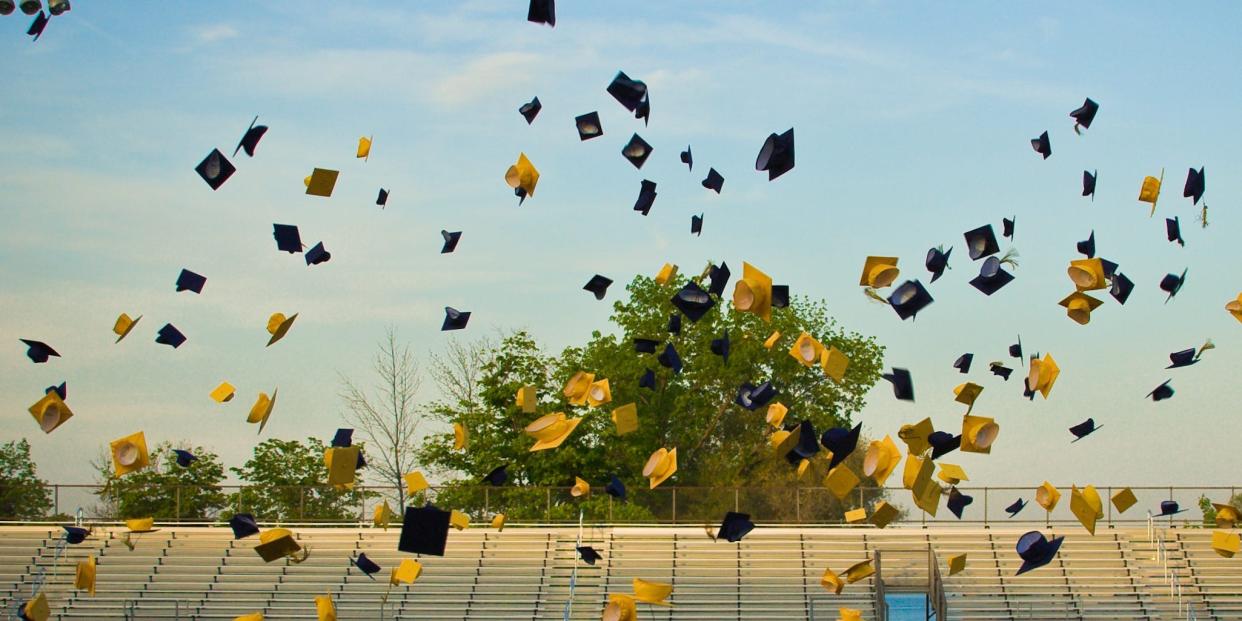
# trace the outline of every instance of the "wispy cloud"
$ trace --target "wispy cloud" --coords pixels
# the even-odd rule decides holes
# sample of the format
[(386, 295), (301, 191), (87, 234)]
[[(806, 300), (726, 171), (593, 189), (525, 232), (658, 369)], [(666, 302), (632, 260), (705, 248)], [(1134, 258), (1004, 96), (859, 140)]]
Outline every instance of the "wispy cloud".
[(201, 45), (209, 44), (231, 39), (241, 36), (239, 31), (231, 25), (224, 23), (208, 24), (199, 26), (193, 29), (192, 35), (196, 42)]
[(509, 51), (491, 54), (472, 60), (458, 70), (440, 80), (433, 90), (435, 98), (442, 103), (452, 105), (462, 105), (482, 100), (491, 94), (509, 91), (527, 81), (529, 72), (540, 65), (541, 57), (531, 53)]

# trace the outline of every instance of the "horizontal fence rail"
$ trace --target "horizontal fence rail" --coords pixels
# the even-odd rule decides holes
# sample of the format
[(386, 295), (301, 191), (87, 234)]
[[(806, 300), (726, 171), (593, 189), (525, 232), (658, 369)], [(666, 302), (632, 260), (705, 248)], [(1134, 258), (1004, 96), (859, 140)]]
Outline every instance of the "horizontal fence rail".
[[(590, 523), (714, 525), (727, 510), (749, 513), (753, 521), (763, 524), (844, 524), (843, 512), (865, 506), (868, 516), (881, 499), (900, 508), (903, 514), (892, 523), (907, 526), (947, 525), (994, 526), (1041, 524), (1047, 526), (1078, 523), (1070, 510), (1070, 485), (1058, 486), (1063, 496), (1051, 513), (1034, 502), (1035, 487), (1000, 486), (958, 487), (959, 492), (974, 497), (958, 520), (943, 503), (934, 517), (914, 507), (909, 490), (897, 488), (856, 487), (842, 502), (825, 487), (662, 487), (652, 490), (632, 485), (625, 502), (604, 493), (602, 483), (581, 497), (572, 496), (570, 487), (449, 485), (433, 487), (408, 497), (403, 490), (385, 486), (358, 486), (347, 490), (324, 486), (243, 485), (194, 486), (188, 485), (115, 485), (111, 488), (93, 484), (47, 484), (50, 507), (45, 516), (0, 515), (0, 521), (15, 522), (67, 521), (77, 517), (91, 521), (118, 521), (128, 518), (153, 517), (161, 523), (206, 524), (219, 522), (236, 513), (250, 513), (259, 521), (352, 525), (371, 522), (376, 509), (386, 501), (397, 515), (394, 522), (399, 523), (402, 505), (419, 506), (427, 502), (466, 513), (474, 520), (488, 523), (496, 513), (504, 513), (508, 523), (572, 524), (581, 512)], [(1129, 486), (1139, 501), (1124, 513), (1117, 512), (1109, 499), (1125, 486), (1097, 487), (1104, 501), (1104, 516), (1098, 522), (1106, 526), (1145, 524), (1152, 513), (1160, 526), (1199, 526), (1205, 521), (1198, 499), (1227, 503), (1238, 493), (1235, 486)], [(1170, 516), (1159, 516), (1161, 501), (1176, 500), (1183, 511)], [(1028, 504), (1013, 518), (1004, 509), (1020, 497)], [(0, 496), (9, 497), (23, 490), (0, 488)]]

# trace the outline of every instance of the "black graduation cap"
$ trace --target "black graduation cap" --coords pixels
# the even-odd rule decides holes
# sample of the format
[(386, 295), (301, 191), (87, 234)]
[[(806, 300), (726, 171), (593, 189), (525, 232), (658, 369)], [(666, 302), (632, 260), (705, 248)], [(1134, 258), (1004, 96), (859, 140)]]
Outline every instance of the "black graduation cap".
[(1069, 430), (1076, 438), (1070, 442), (1073, 443), (1092, 433), (1099, 428), (1095, 424), (1093, 418), (1088, 418), (1083, 422), (1070, 427)]
[(315, 265), (329, 261), (331, 258), (331, 253), (326, 250), (321, 240), (313, 247), (305, 253), (304, 258), (308, 266)]
[(164, 325), (159, 331), (155, 340), (156, 343), (170, 345), (175, 349), (185, 342), (186, 338), (179, 330), (169, 323)]
[(236, 513), (229, 520), (229, 525), (233, 532), (235, 539), (241, 539), (253, 535), (258, 534), (260, 530), (253, 516), (247, 513)]
[(689, 281), (671, 299), (672, 304), (694, 323), (704, 316), (715, 304), (708, 292), (704, 290), (694, 281)]
[(75, 545), (83, 542), (90, 532), (85, 528), (73, 526), (62, 526), (65, 532), (64, 537), (67, 543)]
[(951, 246), (947, 251), (943, 251), (938, 247), (933, 247), (928, 250), (925, 261), (925, 266), (932, 274), (931, 282), (935, 282), (943, 274), (944, 270), (948, 268), (948, 260), (952, 250)]
[(352, 435), (355, 430), (348, 428), (341, 428), (336, 431), (330, 445), (332, 448), (348, 448), (352, 446)]
[(1052, 151), (1047, 131), (1044, 131), (1040, 136), (1030, 141), (1032, 148), (1046, 160), (1050, 156)]
[(1002, 268), (998, 257), (993, 256), (987, 258), (981, 267), (980, 274), (970, 281), (971, 285), (986, 295), (991, 295), (1002, 288), (1014, 279), (1013, 275)]
[(1167, 380), (1147, 395), (1149, 397), (1154, 401), (1159, 401), (1170, 398), (1174, 395), (1174, 389), (1170, 386), (1171, 379)]
[(751, 522), (749, 514), (734, 512), (727, 512), (716, 535), (715, 539), (724, 539), (730, 543), (734, 543), (739, 541), (747, 534), (755, 528), (755, 524)]
[(519, 109), (519, 113), (524, 117), (529, 126), (543, 108), (538, 97), (537, 96), (528, 103), (523, 104)]
[(1200, 201), (1205, 191), (1205, 172), (1203, 166), (1197, 171), (1192, 168), (1189, 169), (1187, 179), (1184, 187), (1183, 196), (1192, 198), (1195, 205)]
[(609, 495), (624, 501), (627, 499), (627, 491), (623, 482), (616, 476), (612, 474), (610, 482), (605, 487), (605, 492)]
[(188, 451), (180, 449), (174, 449), (174, 453), (176, 454), (176, 463), (182, 467), (189, 467), (192, 462), (198, 458)]
[(364, 451), (360, 448), (355, 466), (355, 470), (365, 468), (367, 464)]
[(629, 111), (634, 112), (638, 110), (642, 103), (648, 96), (648, 88), (644, 82), (630, 79), (623, 71), (619, 71), (606, 90), (610, 94)]
[(1180, 226), (1178, 216), (1173, 218), (1166, 218), (1166, 232), (1168, 241), (1172, 242), (1176, 241), (1179, 245), (1184, 247), (1185, 243), (1180, 234)]
[(358, 558), (350, 558), (350, 563), (355, 566), (367, 576), (374, 580), (373, 574), (377, 573), (382, 570), (381, 566), (370, 559), (363, 553), (359, 553)]
[(389, 192), (385, 189), (381, 188), (379, 191), (376, 202), (376, 205), (383, 207), (385, 207), (389, 197)]
[(1096, 250), (1095, 244), (1094, 231), (1092, 230), (1088, 238), (1085, 240), (1077, 242), (1076, 247), (1077, 251), (1085, 256), (1089, 259), (1094, 258)]
[(267, 125), (255, 125), (259, 116), (256, 115), (235, 149), (232, 157), (236, 157), (238, 151), (243, 149), (249, 157), (253, 157), (258, 144), (268, 129)]
[(657, 356), (658, 362), (663, 366), (671, 369), (677, 374), (681, 373), (683, 366), (682, 360), (672, 343), (668, 343), (662, 353)]
[(757, 171), (768, 171), (769, 181), (773, 180), (792, 169), (795, 164), (794, 129), (790, 128), (782, 134), (771, 133), (765, 141), (757, 157), (755, 167)]
[(750, 383), (743, 383), (739, 388), (735, 401), (736, 404), (750, 411), (753, 411), (760, 407), (767, 404), (771, 399), (775, 397), (778, 391), (770, 381), (766, 381), (756, 386)]
[(691, 224), (691, 233), (695, 235), (701, 235), (702, 226), (703, 222), (703, 214), (698, 215), (692, 215)]
[(1110, 294), (1120, 303), (1124, 305), (1134, 287), (1134, 283), (1123, 274), (1117, 272), (1112, 279), (1112, 283), (1110, 289)]
[(1172, 364), (1165, 369), (1179, 368), (1192, 365), (1199, 361), (1195, 348), (1191, 348), (1169, 354), (1169, 357)]
[(976, 260), (992, 255), (999, 251), (999, 246), (991, 225), (987, 224), (978, 228), (968, 231), (964, 234), (967, 250), (971, 259)]
[(441, 331), (459, 330), (465, 328), (470, 318), (471, 312), (463, 312), (453, 308), (445, 306), (445, 318), (442, 324)]
[(641, 212), (645, 217), (649, 212), (657, 196), (656, 187), (657, 183), (647, 180), (641, 181), (640, 193), (635, 203), (633, 210)]
[(1180, 276), (1171, 273), (1162, 278), (1159, 288), (1169, 294), (1166, 299), (1166, 303), (1174, 297), (1180, 290), (1184, 283), (1187, 271), (1185, 268)]
[(594, 565), (597, 560), (602, 559), (602, 556), (592, 546), (578, 546), (576, 549), (581, 559), (589, 565)]
[(910, 280), (897, 287), (889, 297), (888, 302), (902, 320), (916, 316), (916, 314), (934, 301), (931, 295), (918, 280)]
[(948, 498), (946, 503), (949, 510), (960, 520), (962, 517), (962, 513), (965, 507), (973, 503), (973, 497), (962, 493), (955, 486), (950, 488)]
[(660, 342), (660, 341), (654, 339), (636, 338), (633, 341), (636, 353), (645, 353), (654, 354)]
[(994, 362), (990, 366), (990, 370), (993, 374), (1001, 377), (1007, 382), (1013, 369), (1006, 367), (1002, 364)]
[(602, 125), (597, 110), (589, 113), (575, 117), (575, 123), (580, 141), (584, 141), (604, 135), (603, 134)]
[(911, 373), (906, 369), (898, 368), (894, 367), (892, 373), (882, 375), (882, 378), (892, 383), (895, 397), (900, 400), (914, 401), (914, 394)]
[(818, 438), (813, 422), (809, 419), (804, 419), (799, 424), (799, 432), (798, 441), (786, 456), (787, 461), (792, 465), (798, 465), (802, 459), (808, 459), (818, 453), (820, 449)]
[(1026, 501), (1020, 497), (1013, 503), (1006, 507), (1005, 510), (1008, 513), (1010, 518), (1014, 517), (1026, 507)]
[(712, 265), (709, 270), (709, 275), (710, 283), (708, 289), (709, 293), (718, 296), (722, 297), (731, 274), (726, 262), (722, 262), (720, 266)]
[(213, 150), (195, 169), (200, 176), (214, 191), (226, 182), (236, 170), (229, 160), (217, 149)]
[(722, 357), (725, 364), (727, 365), (730, 351), (730, 342), (727, 329), (722, 333), (722, 337), (718, 339), (713, 339), (710, 345), (710, 351), (714, 354)]
[(205, 277), (183, 268), (179, 275), (176, 284), (176, 291), (182, 291), (189, 290), (200, 294), (206, 281)]
[(1015, 232), (1016, 220), (1016, 215), (1012, 218), (1002, 218), (1002, 236), (1008, 238), (1012, 241)]
[(861, 430), (861, 422), (852, 428), (836, 427), (826, 430), (820, 439), (822, 446), (832, 452), (829, 468), (833, 468), (843, 461), (856, 449)]
[(789, 301), (789, 285), (772, 285), (771, 302), (771, 306), (774, 308), (784, 308), (788, 307)]
[(49, 21), (48, 17), (41, 9), (27, 30), (27, 35), (34, 36), (33, 41), (37, 41), (43, 32)]
[(527, 19), (531, 22), (545, 24), (554, 27), (556, 22), (555, 11), (555, 0), (530, 0)]
[(28, 349), (26, 354), (31, 361), (35, 363), (44, 363), (48, 360), (49, 356), (60, 357), (59, 353), (47, 344), (39, 341), (24, 339), (19, 340), (26, 345)]
[(507, 464), (495, 468), (482, 478), (480, 482), (486, 482), (493, 486), (501, 486), (508, 480)]
[(1075, 119), (1075, 131), (1078, 132), (1080, 126), (1084, 129), (1089, 128), (1098, 110), (1098, 104), (1089, 98), (1086, 98), (1083, 105), (1070, 113), (1070, 116)]
[(687, 164), (688, 169), (692, 171), (693, 165), (693, 160), (690, 145), (688, 145), (685, 151), (681, 152), (680, 157), (680, 162)]
[(300, 239), (300, 235), (297, 226), (293, 225), (279, 224), (273, 224), (274, 231), (273, 234), (278, 246), (278, 250), (284, 251), (290, 253), (295, 253), (302, 252), (303, 246)]
[(654, 371), (650, 369), (646, 369), (645, 373), (640, 378), (638, 384), (640, 388), (646, 388), (654, 391), (656, 388), (656, 379)]
[(441, 254), (452, 253), (455, 249), (461, 237), (462, 233), (461, 231), (451, 232), (442, 229), (441, 234), (444, 241), (441, 250)]
[(707, 176), (701, 183), (703, 187), (714, 191), (718, 194), (720, 194), (723, 185), (724, 179), (714, 168), (710, 168)]
[(1018, 335), (1017, 342), (1008, 346), (1008, 353), (1010, 357), (1019, 358), (1020, 362), (1023, 356), (1023, 352), (1021, 340), (1020, 335)]
[(679, 335), (681, 330), (681, 314), (676, 312), (670, 314), (670, 316), (667, 327), (667, 331), (675, 335)]
[(1119, 266), (1118, 264), (1101, 257), (1100, 259), (1103, 273), (1106, 279), (1112, 279)]
[(67, 382), (63, 382), (57, 386), (50, 386), (45, 389), (45, 394), (56, 393), (62, 401), (67, 399)]
[(931, 457), (936, 459), (961, 447), (961, 434), (954, 435), (943, 431), (934, 431), (926, 438), (933, 449)]
[(604, 299), (608, 287), (612, 284), (613, 280), (596, 273), (582, 289), (593, 293), (596, 299), (600, 300)]
[(652, 151), (652, 147), (636, 133), (635, 133), (623, 148), (623, 156), (638, 169), (640, 170)]
[(1082, 196), (1091, 196), (1091, 200), (1094, 200), (1098, 170), (1093, 172), (1084, 170), (1082, 180), (1083, 189), (1082, 192)]
[(964, 353), (956, 359), (952, 366), (960, 371), (960, 373), (965, 374), (969, 372), (973, 358), (973, 353)]
[(408, 507), (405, 510), (398, 546), (398, 551), (443, 557), (452, 513), (438, 509), (435, 505), (428, 504), (422, 508)]

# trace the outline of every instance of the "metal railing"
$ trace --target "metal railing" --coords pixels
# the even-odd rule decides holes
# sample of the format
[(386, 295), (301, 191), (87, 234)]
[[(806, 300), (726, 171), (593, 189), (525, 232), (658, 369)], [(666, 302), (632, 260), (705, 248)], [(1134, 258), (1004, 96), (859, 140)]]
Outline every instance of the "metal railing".
[(929, 619), (933, 618), (937, 621), (945, 621), (947, 617), (947, 599), (941, 574), (938, 563), (938, 558), (932, 545), (929, 543), (927, 548), (929, 572), (928, 597), (934, 617), (925, 611), (925, 617)]

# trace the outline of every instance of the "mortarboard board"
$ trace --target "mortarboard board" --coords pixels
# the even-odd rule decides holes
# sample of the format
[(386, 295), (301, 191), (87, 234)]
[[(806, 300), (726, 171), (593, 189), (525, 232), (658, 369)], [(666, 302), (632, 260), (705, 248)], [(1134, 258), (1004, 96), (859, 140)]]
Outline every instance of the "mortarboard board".
[(743, 262), (743, 276), (735, 285), (735, 290), (733, 296), (733, 310), (752, 313), (761, 317), (766, 321), (770, 321), (772, 304), (772, 291), (773, 287), (771, 277), (748, 263)]
[(1185, 268), (1180, 276), (1171, 273), (1166, 275), (1160, 282), (1160, 289), (1169, 294), (1166, 299), (1166, 303), (1174, 297), (1180, 290), (1184, 283), (1187, 271)]
[(195, 169), (200, 176), (214, 191), (224, 184), (236, 170), (234, 166), (228, 160), (218, 149), (214, 149)]
[(1056, 537), (1050, 540), (1046, 539), (1044, 535), (1038, 531), (1030, 531), (1021, 536), (1016, 545), (1016, 551), (1023, 561), (1015, 575), (1020, 575), (1049, 563), (1056, 554), (1065, 537)]
[(680, 311), (693, 322), (697, 322), (715, 305), (715, 301), (711, 298), (708, 292), (704, 290), (694, 281), (689, 281), (675, 294), (671, 300), (672, 305)]
[(1240, 551), (1242, 551), (1242, 537), (1237, 533), (1218, 530), (1212, 532), (1211, 545), (1212, 549), (1220, 556), (1227, 558), (1231, 558)]
[(663, 352), (657, 356), (658, 363), (667, 368), (672, 369), (675, 374), (680, 374), (683, 367), (683, 362), (672, 343), (667, 343)]
[(1008, 353), (1010, 357), (1021, 359), (1023, 358), (1023, 350), (1020, 335), (1018, 335), (1017, 342), (1008, 346)]
[(835, 427), (828, 430), (821, 436), (820, 441), (824, 448), (832, 452), (829, 468), (834, 468), (855, 451), (859, 438), (862, 425), (860, 421), (854, 428)]
[(625, 501), (627, 497), (626, 487), (622, 481), (613, 474), (609, 483), (604, 487), (607, 494), (620, 500)]
[(790, 464), (797, 465), (803, 460), (808, 459), (817, 454), (820, 449), (818, 438), (813, 422), (808, 419), (804, 419), (796, 425), (797, 435), (790, 451), (785, 455)]
[(376, 202), (376, 205), (383, 207), (385, 207), (389, 197), (389, 191), (380, 187)]
[(307, 265), (315, 265), (329, 261), (332, 255), (325, 248), (322, 241), (321, 241), (305, 253), (304, 257)]
[[(311, 175), (305, 179), (306, 190), (305, 194), (314, 196), (329, 197), (332, 195), (337, 179), (339, 175), (339, 171), (327, 169), (314, 168)], [(362, 153), (362, 146), (360, 143), (359, 153)], [(369, 142), (366, 149), (369, 155)]]
[(1098, 110), (1098, 104), (1089, 98), (1086, 98), (1082, 106), (1072, 111), (1069, 115), (1076, 120), (1074, 128), (1076, 132), (1079, 132), (1079, 127), (1085, 129), (1089, 128)]
[(942, 456), (960, 448), (962, 438), (961, 434), (954, 435), (943, 431), (935, 431), (928, 435), (928, 443), (933, 447), (932, 459), (936, 459)]
[(693, 160), (690, 145), (688, 145), (685, 151), (681, 152), (680, 157), (680, 161), (688, 166), (688, 169), (692, 171), (693, 165)]
[(710, 351), (714, 354), (722, 357), (725, 364), (727, 365), (730, 351), (730, 342), (727, 329), (723, 331), (721, 338), (717, 339), (713, 339), (710, 345)]
[(1081, 292), (1073, 292), (1058, 303), (1067, 309), (1067, 316), (1080, 325), (1085, 325), (1089, 323), (1091, 314), (1102, 302), (1099, 300)]
[(37, 41), (44, 31), (50, 20), (48, 16), (40, 9), (37, 15), (29, 27), (26, 34), (33, 37), (33, 41)]
[(612, 284), (612, 280), (596, 273), (584, 286), (583, 289), (594, 294), (595, 297), (598, 301), (604, 299), (608, 287)]
[(641, 169), (643, 165), (651, 153), (652, 147), (635, 132), (631, 138), (623, 148), (622, 153), (625, 158), (638, 169)]
[(495, 468), (482, 478), (480, 482), (485, 482), (493, 486), (501, 486), (508, 480), (507, 464)]
[(1180, 231), (1179, 220), (1176, 216), (1173, 218), (1166, 218), (1166, 235), (1169, 242), (1176, 242), (1181, 246), (1185, 247), (1185, 243), (1181, 236)]
[(714, 191), (718, 194), (720, 194), (724, 183), (724, 179), (714, 168), (710, 168), (707, 176), (701, 183), (703, 187)]
[(594, 565), (597, 560), (602, 559), (602, 556), (592, 546), (578, 546), (576, 549), (581, 559), (589, 565)]
[(74, 589), (87, 591), (90, 595), (94, 595), (96, 590), (96, 578), (97, 564), (94, 556), (90, 556), (84, 560), (78, 562), (75, 569), (74, 584)]
[(1052, 154), (1049, 138), (1047, 131), (1044, 131), (1039, 137), (1030, 140), (1032, 148), (1046, 160)]
[(964, 353), (956, 359), (952, 366), (957, 369), (963, 374), (969, 373), (969, 372), (973, 358), (973, 353)]
[(987, 257), (998, 252), (999, 248), (992, 226), (988, 224), (966, 232), (964, 236), (968, 253), (972, 260), (977, 260), (981, 258)]
[(1198, 171), (1192, 168), (1188, 169), (1188, 173), (1183, 192), (1183, 196), (1192, 198), (1195, 205), (1200, 201), (1205, 191), (1205, 175), (1204, 168), (1201, 167)]
[(82, 543), (89, 534), (88, 529), (74, 526), (61, 526), (64, 530), (64, 539), (69, 544), (74, 545)]
[(260, 392), (247, 417), (247, 422), (251, 424), (255, 423), (259, 423), (259, 433), (261, 433), (270, 417), (274, 407), (278, 394), (278, 389), (275, 389), (270, 397), (266, 393)]
[(638, 109), (644, 99), (648, 98), (648, 88), (644, 82), (630, 79), (623, 71), (619, 71), (609, 85), (606, 90), (610, 94), (629, 111), (634, 112)]
[(710, 283), (708, 288), (708, 292), (719, 297), (723, 297), (724, 292), (731, 274), (726, 262), (722, 262), (720, 266), (712, 265), (709, 269), (709, 275)]
[(1169, 357), (1172, 364), (1165, 369), (1178, 368), (1193, 365), (1199, 361), (1195, 348), (1191, 348), (1169, 354)]
[(525, 119), (528, 125), (532, 123), (541, 110), (542, 106), (537, 95), (533, 100), (520, 106), (519, 112)]
[(373, 142), (373, 136), (360, 137), (356, 153), (356, 158), (369, 161), (369, 155)]
[(259, 529), (252, 514), (241, 513), (233, 515), (229, 520), (229, 524), (235, 539), (241, 539), (259, 533)]
[(1082, 196), (1090, 196), (1093, 202), (1095, 193), (1098, 171), (1089, 171), (1083, 170), (1082, 184), (1083, 188), (1082, 192)]
[(231, 400), (235, 394), (235, 388), (227, 382), (221, 382), (210, 394), (212, 399), (219, 403), (224, 403)]
[(197, 459), (197, 457), (188, 451), (180, 449), (173, 449), (176, 456), (176, 463), (181, 467), (189, 467), (191, 463)]
[(656, 387), (656, 380), (654, 371), (650, 369), (646, 369), (644, 373), (640, 378), (638, 384), (640, 388), (646, 388), (654, 391)]
[(445, 307), (445, 318), (442, 324), (441, 331), (458, 330), (465, 328), (470, 318), (471, 312), (463, 312), (451, 307)]
[(751, 411), (763, 406), (772, 400), (779, 392), (771, 381), (765, 381), (756, 386), (749, 383), (743, 383), (740, 387), (735, 399), (735, 403)]
[(1077, 242), (1076, 247), (1078, 252), (1090, 259), (1095, 257), (1096, 250), (1095, 243), (1094, 231), (1092, 230), (1088, 238), (1085, 240)]
[(451, 514), (429, 504), (421, 508), (407, 507), (405, 511), (397, 549), (402, 552), (435, 556), (443, 556), (448, 532)]
[(113, 331), (118, 337), (115, 343), (118, 343), (127, 336), (141, 319), (141, 314), (136, 318), (131, 318), (127, 313), (121, 313), (114, 324)]
[(865, 260), (863, 270), (860, 277), (859, 285), (878, 289), (890, 286), (900, 273), (897, 265), (898, 257), (868, 256)]
[(934, 301), (931, 295), (918, 280), (908, 280), (894, 290), (887, 301), (902, 320), (916, 316), (918, 312), (925, 308)]
[(734, 512), (727, 512), (715, 537), (716, 540), (723, 539), (731, 543), (739, 542), (743, 537), (755, 528), (755, 524), (751, 522), (749, 514)]
[[(564, 413), (557, 412), (542, 416), (533, 421), (525, 427), (524, 433), (534, 438), (536, 442), (529, 450), (533, 452), (555, 448), (560, 446), (576, 428), (583, 418), (567, 418)], [(503, 484), (503, 479), (495, 485)], [(507, 472), (503, 474), (507, 477)]]
[(654, 354), (660, 342), (660, 341), (654, 339), (636, 338), (633, 341), (636, 353), (645, 353)]
[(641, 181), (640, 193), (632, 210), (641, 212), (644, 216), (648, 215), (657, 196), (656, 188), (657, 183), (647, 180)]
[(892, 383), (895, 397), (900, 400), (914, 401), (914, 396), (911, 373), (906, 369), (893, 367), (892, 373), (882, 375), (882, 378)]
[(601, 136), (604, 134), (598, 112), (595, 111), (575, 117), (575, 124), (581, 142)]
[(925, 261), (925, 266), (932, 274), (931, 282), (935, 282), (943, 273), (948, 267), (948, 260), (952, 250), (951, 246), (948, 251), (942, 251), (940, 247), (929, 248)]
[(780, 135), (773, 133), (766, 139), (757, 157), (755, 167), (757, 171), (767, 171), (770, 182), (792, 169), (795, 164), (794, 129), (790, 128)]
[(406, 486), (406, 494), (412, 496), (429, 488), (429, 484), (423, 474), (418, 471), (413, 471), (402, 475)]
[(968, 495), (963, 494), (954, 486), (950, 488), (949, 495), (947, 502), (947, 506), (952, 513), (960, 520), (965, 507), (973, 503), (973, 497)]
[(654, 489), (674, 474), (677, 470), (677, 448), (667, 449), (661, 447), (652, 453), (642, 469), (642, 476), (648, 478), (650, 489)]
[(332, 440), (331, 439), (330, 447), (335, 448), (347, 448), (352, 446), (352, 437), (354, 430), (347, 428), (341, 428), (336, 431)]
[(293, 225), (279, 224), (273, 224), (273, 234), (278, 246), (278, 250), (284, 251), (290, 253), (295, 253), (302, 252), (303, 247), (297, 226)]
[(67, 382), (63, 382), (57, 386), (50, 386), (45, 389), (45, 396), (54, 393), (62, 400), (67, 399)]
[(175, 327), (171, 324), (165, 324), (158, 332), (155, 341), (156, 343), (169, 345), (175, 349), (186, 341), (186, 337)]
[(1137, 503), (1137, 499), (1133, 491), (1127, 487), (1114, 494), (1110, 500), (1119, 513), (1123, 513)]
[(987, 258), (981, 267), (979, 275), (970, 281), (971, 285), (984, 294), (990, 296), (1002, 288), (1014, 279), (1013, 275), (1002, 268), (1000, 260), (993, 256)]
[(1171, 379), (1164, 382), (1148, 394), (1147, 397), (1149, 397), (1156, 402), (1170, 398), (1174, 395), (1175, 391), (1170, 385)]
[(998, 362), (994, 362), (990, 364), (990, 370), (993, 374), (1001, 377), (1007, 382), (1013, 369), (1004, 366), (1004, 365)]
[(1093, 418), (1088, 418), (1083, 422), (1069, 428), (1069, 430), (1076, 438), (1070, 442), (1076, 442), (1100, 428), (1096, 426)]
[[(20, 614), (19, 618), (23, 621), (47, 621), (50, 617), (51, 613), (47, 598), (45, 593), (41, 591), (31, 599), (21, 603), (17, 609)], [(40, 10), (40, 16), (45, 15)]]
[(1073, 486), (1071, 491), (1070, 508), (1071, 512), (1091, 535), (1095, 534), (1096, 521), (1103, 517), (1103, 503), (1097, 490), (1091, 484), (1081, 488)]
[(256, 115), (235, 149), (233, 156), (236, 157), (238, 151), (244, 149), (246, 154), (250, 157), (254, 156), (257, 145), (268, 129), (267, 125), (255, 125), (259, 116)]
[(617, 435), (624, 435), (637, 430), (638, 426), (637, 407), (635, 403), (630, 403), (613, 408), (610, 417), (616, 428)]
[(1008, 238), (1012, 241), (1015, 233), (1016, 219), (1016, 215), (1012, 218), (1002, 218), (1002, 237)]
[(18, 339), (27, 346), (27, 356), (32, 362), (37, 364), (46, 362), (51, 357), (60, 357), (59, 353), (47, 344), (39, 341), (24, 339)]
[(703, 222), (703, 214), (698, 215), (692, 215), (691, 222), (691, 233), (695, 235), (701, 235), (702, 228)]
[(176, 283), (176, 292), (188, 290), (200, 294), (206, 281), (205, 277), (191, 271), (183, 268), (180, 273)]
[(529, 22), (546, 24), (553, 28), (556, 22), (555, 11), (555, 0), (530, 0), (527, 19)]
[(789, 285), (772, 285), (772, 308), (784, 308), (788, 307), (789, 301)]
[(519, 206), (523, 203), (525, 198), (533, 196), (535, 190), (540, 177), (539, 173), (524, 153), (520, 152), (517, 162), (509, 167), (505, 174), (505, 180), (507, 185), (514, 190), (515, 196), (519, 197)]
[(269, 318), (267, 325), (267, 330), (271, 336), (267, 345), (269, 347), (283, 338), (294, 323), (298, 315), (297, 313), (287, 317), (281, 313), (273, 313)]
[(1020, 498), (1008, 506), (1004, 509), (1009, 515), (1011, 519), (1024, 509), (1026, 505), (1026, 500)]

